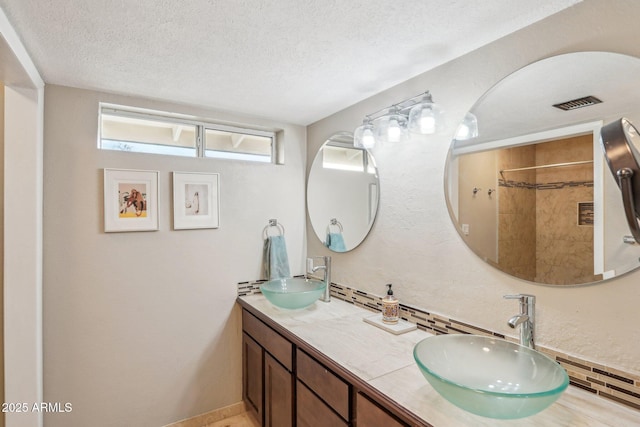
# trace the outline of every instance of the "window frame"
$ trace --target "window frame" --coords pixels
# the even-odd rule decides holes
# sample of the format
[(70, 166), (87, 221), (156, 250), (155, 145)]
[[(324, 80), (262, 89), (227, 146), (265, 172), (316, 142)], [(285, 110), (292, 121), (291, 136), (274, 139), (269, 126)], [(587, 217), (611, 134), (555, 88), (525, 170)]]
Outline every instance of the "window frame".
[[(182, 125), (194, 126), (196, 135), (195, 156), (187, 156), (175, 154), (155, 153), (143, 153), (148, 154), (170, 155), (178, 157), (224, 160), (244, 161), (267, 164), (278, 164), (278, 143), (277, 139), (278, 131), (259, 127), (249, 127), (244, 125), (224, 123), (182, 114), (145, 109), (100, 102), (99, 107), (97, 148), (102, 150), (121, 151), (102, 147), (102, 114), (113, 116)], [(216, 150), (207, 150), (206, 143), (206, 130), (217, 131), (269, 138), (271, 139), (269, 161), (251, 159), (251, 157), (262, 155), (245, 153), (234, 151), (226, 151), (218, 150), (220, 152), (232, 153), (232, 156), (213, 156), (207, 155), (207, 151), (212, 152)], [(183, 147), (176, 145), (166, 145), (171, 147), (192, 149), (190, 147)], [(232, 158), (245, 156), (247, 158)], [(147, 144), (143, 142), (139, 144)]]

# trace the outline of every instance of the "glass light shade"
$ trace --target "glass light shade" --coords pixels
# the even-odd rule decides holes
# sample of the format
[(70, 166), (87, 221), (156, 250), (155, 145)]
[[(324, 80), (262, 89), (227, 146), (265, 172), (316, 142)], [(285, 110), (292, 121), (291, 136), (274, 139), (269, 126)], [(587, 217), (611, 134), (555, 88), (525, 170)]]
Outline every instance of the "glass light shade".
[(369, 149), (374, 147), (376, 142), (375, 138), (374, 127), (370, 120), (365, 120), (362, 125), (357, 128), (354, 132), (354, 146), (360, 148), (364, 148)]
[(444, 125), (443, 112), (441, 107), (431, 101), (431, 96), (428, 94), (422, 102), (411, 108), (408, 120), (408, 128), (410, 132), (425, 135), (437, 133), (442, 131)]
[(455, 136), (455, 140), (467, 140), (478, 136), (478, 125), (476, 116), (468, 111), (463, 120), (459, 125), (456, 131)]
[(382, 141), (393, 143), (403, 142), (408, 138), (407, 129), (407, 121), (406, 117), (392, 110), (389, 115), (384, 116), (379, 119), (377, 124), (376, 139)]

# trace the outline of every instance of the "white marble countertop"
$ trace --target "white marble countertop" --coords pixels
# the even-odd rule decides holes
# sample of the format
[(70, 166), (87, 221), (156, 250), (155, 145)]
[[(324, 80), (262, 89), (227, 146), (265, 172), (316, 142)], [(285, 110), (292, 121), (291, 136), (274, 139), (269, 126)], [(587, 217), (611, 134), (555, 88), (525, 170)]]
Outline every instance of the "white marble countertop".
[(363, 321), (363, 317), (372, 316), (372, 312), (335, 298), (328, 304), (319, 301), (306, 309), (292, 311), (282, 310), (270, 304), (262, 294), (242, 296), (242, 300), (294, 335), (402, 406), (435, 427), (447, 427), (466, 426), (481, 427), (512, 426), (516, 427), (565, 426), (596, 427), (625, 427), (640, 426), (640, 412), (612, 402), (572, 386), (549, 408), (531, 417), (515, 420), (498, 420), (481, 417), (467, 412), (449, 403), (434, 390), (422, 375), (413, 359), (412, 351), (416, 343), (432, 334), (417, 329), (401, 335), (394, 335)]

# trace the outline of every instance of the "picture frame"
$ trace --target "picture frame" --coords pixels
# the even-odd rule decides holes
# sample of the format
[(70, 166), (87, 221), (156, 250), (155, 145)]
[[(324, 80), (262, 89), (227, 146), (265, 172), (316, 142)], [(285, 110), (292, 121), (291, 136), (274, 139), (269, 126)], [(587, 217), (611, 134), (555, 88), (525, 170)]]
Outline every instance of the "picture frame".
[(104, 168), (104, 232), (155, 231), (159, 229), (159, 216), (158, 212), (159, 202), (159, 171), (139, 170), (116, 169)]
[(173, 230), (190, 229), (219, 228), (220, 224), (219, 189), (219, 173), (173, 172)]

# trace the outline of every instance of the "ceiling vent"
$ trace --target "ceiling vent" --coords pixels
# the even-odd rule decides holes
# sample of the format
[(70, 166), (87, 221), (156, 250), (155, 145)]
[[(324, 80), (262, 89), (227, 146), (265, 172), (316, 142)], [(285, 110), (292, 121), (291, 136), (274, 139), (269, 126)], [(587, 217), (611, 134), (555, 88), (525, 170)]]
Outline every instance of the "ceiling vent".
[(596, 104), (601, 103), (601, 100), (593, 96), (584, 97), (568, 101), (552, 105), (555, 107), (565, 111), (568, 111), (590, 106)]

